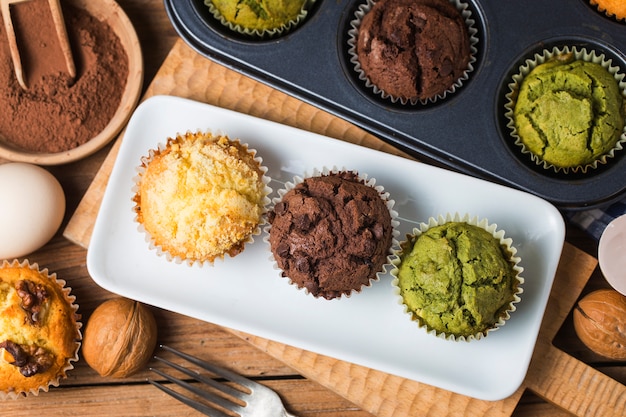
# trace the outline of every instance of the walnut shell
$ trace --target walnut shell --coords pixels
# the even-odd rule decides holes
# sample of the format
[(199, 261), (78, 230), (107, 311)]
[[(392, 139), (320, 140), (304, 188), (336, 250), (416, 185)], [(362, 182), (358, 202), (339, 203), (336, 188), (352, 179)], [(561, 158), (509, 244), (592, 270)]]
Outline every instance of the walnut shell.
[(588, 294), (579, 301), (573, 312), (574, 328), (581, 341), (591, 350), (604, 357), (616, 360), (626, 360), (626, 297), (614, 290), (608, 289), (601, 289)]
[(130, 375), (145, 367), (156, 345), (157, 337), (157, 327), (155, 319), (151, 311), (141, 303), (124, 298), (116, 298), (104, 302), (94, 310), (87, 323), (84, 335), (82, 348), (83, 356), (89, 366), (103, 376), (122, 378)]

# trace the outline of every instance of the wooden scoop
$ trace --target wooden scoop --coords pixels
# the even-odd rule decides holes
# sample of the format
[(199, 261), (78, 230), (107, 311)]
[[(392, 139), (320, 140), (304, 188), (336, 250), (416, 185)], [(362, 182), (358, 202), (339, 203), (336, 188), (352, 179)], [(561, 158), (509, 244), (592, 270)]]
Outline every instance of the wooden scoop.
[[(27, 85), (24, 76), (24, 71), (11, 16), (10, 5), (30, 1), (47, 1), (51, 11), (55, 29), (64, 58), (68, 73), (72, 79), (76, 77), (76, 70), (67, 34), (65, 23), (60, 4), (60, 0), (0, 0), (0, 10), (2, 14), (5, 28), (7, 35), (12, 59), (16, 77), (22, 88), (27, 89)], [(32, 24), (37, 26), (37, 21)]]

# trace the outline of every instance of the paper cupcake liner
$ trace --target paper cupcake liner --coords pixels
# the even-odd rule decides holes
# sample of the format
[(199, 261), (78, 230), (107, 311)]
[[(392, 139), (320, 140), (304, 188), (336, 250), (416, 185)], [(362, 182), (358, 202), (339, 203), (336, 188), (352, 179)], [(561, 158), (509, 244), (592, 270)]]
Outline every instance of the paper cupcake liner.
[(208, 7), (209, 11), (222, 25), (235, 32), (253, 38), (266, 39), (278, 37), (286, 34), (301, 24), (306, 18), (311, 8), (315, 2), (315, 0), (308, 0), (304, 3), (300, 12), (295, 19), (287, 22), (280, 26), (275, 28), (265, 29), (247, 28), (238, 24), (233, 23), (227, 20), (215, 6), (211, 0), (204, 0), (204, 4)]
[(426, 99), (396, 97), (381, 89), (370, 80), (362, 69), (357, 54), (357, 43), (359, 30), (362, 19), (373, 7), (377, 0), (366, 0), (366, 2), (360, 5), (355, 13), (354, 18), (350, 23), (351, 29), (348, 30), (348, 48), (349, 60), (353, 65), (354, 70), (360, 80), (364, 82), (366, 87), (382, 99), (389, 100), (393, 103), (397, 103), (414, 106), (418, 104), (424, 105), (445, 99), (448, 95), (453, 94), (468, 80), (470, 75), (474, 70), (474, 64), (477, 60), (476, 56), (478, 51), (476, 46), (479, 40), (477, 36), (478, 32), (471, 12), (468, 8), (468, 4), (460, 0), (450, 0), (456, 7), (459, 11), (464, 19), (468, 30), (470, 45), (470, 57), (467, 68), (459, 79), (458, 79), (445, 91), (433, 97)]
[[(516, 309), (516, 304), (521, 301), (520, 296), (523, 292), (524, 278), (520, 277), (524, 269), (519, 265), (521, 258), (516, 256), (517, 250), (513, 245), (512, 238), (505, 238), (505, 230), (498, 230), (496, 224), (489, 224), (487, 219), (479, 219), (466, 214), (462, 216), (458, 213), (452, 214), (448, 213), (444, 216), (440, 214), (436, 219), (432, 217), (428, 219), (428, 223), (422, 223), (406, 236), (406, 240), (402, 241), (391, 259), (392, 267), (391, 274), (393, 278), (392, 285), (394, 293), (397, 297), (398, 304), (402, 306), (405, 314), (417, 323), (418, 327), (435, 336), (449, 341), (464, 341), (468, 342), (482, 339), (490, 333), (499, 329), (509, 320), (511, 315)], [(404, 303), (400, 290), (398, 274), (404, 252), (410, 251), (417, 237), (436, 226), (451, 222), (460, 222), (479, 227), (492, 234), (508, 252), (516, 275), (517, 286), (512, 300), (497, 322), (491, 327), (477, 334), (466, 336), (457, 336), (450, 333), (440, 332), (426, 324), (423, 320)]]
[(590, 0), (590, 5), (594, 7), (601, 13), (602, 13), (608, 17), (622, 23), (626, 23), (626, 15), (617, 15), (617, 13), (608, 9), (604, 6), (600, 4), (600, 2), (594, 0)]
[(571, 53), (574, 59), (599, 64), (615, 77), (626, 107), (626, 87), (625, 74), (620, 72), (620, 68), (612, 64), (611, 59), (606, 58), (604, 54), (582, 48), (565, 46), (561, 48), (555, 47), (550, 50), (544, 50), (540, 53), (535, 53), (533, 57), (526, 60), (519, 70), (512, 78), (512, 82), (508, 86), (510, 91), (506, 94), (505, 115), (511, 136), (522, 154), (527, 156), (538, 166), (549, 171), (566, 174), (580, 172), (584, 174), (605, 164), (615, 157), (615, 153), (622, 150), (626, 141), (626, 122), (621, 134), (614, 147), (594, 161), (588, 164), (571, 167), (560, 167), (546, 161), (539, 156), (530, 151), (522, 141), (515, 126), (514, 113), (517, 97), (522, 81), (533, 69), (555, 57)]
[(50, 280), (50, 283), (57, 286), (60, 290), (59, 294), (74, 312), (74, 319), (76, 336), (75, 341), (75, 348), (72, 356), (67, 358), (65, 366), (56, 371), (56, 375), (52, 376), (50, 380), (36, 388), (31, 388), (27, 390), (5, 392), (0, 390), (0, 400), (13, 399), (30, 395), (38, 396), (40, 392), (48, 392), (50, 387), (55, 387), (59, 386), (60, 382), (67, 377), (67, 373), (75, 368), (72, 362), (77, 362), (79, 359), (78, 353), (81, 345), (82, 337), (81, 329), (83, 324), (79, 321), (81, 317), (78, 311), (79, 306), (75, 303), (76, 297), (71, 294), (71, 287), (66, 286), (66, 281), (58, 278), (56, 273), (49, 273), (48, 268), (40, 269), (37, 263), (30, 263), (28, 259), (21, 260), (14, 259), (13, 261), (3, 260), (0, 266), (0, 270), (8, 268), (20, 268), (33, 270)]
[[(305, 172), (303, 176), (295, 176), (290, 182), (286, 182), (283, 188), (277, 190), (278, 197), (273, 198), (271, 210), (283, 199), (284, 195), (308, 178), (331, 175), (343, 172), (354, 172), (364, 185), (374, 188), (385, 203), (389, 211), (391, 219), (392, 235), (391, 243), (388, 252), (386, 261), (375, 275), (369, 279), (368, 283), (363, 285), (359, 288), (347, 289), (339, 296), (332, 298), (334, 300), (351, 297), (351, 295), (361, 293), (364, 288), (370, 287), (384, 275), (391, 266), (391, 258), (393, 254), (393, 248), (398, 245), (398, 214), (393, 208), (396, 202), (391, 199), (389, 193), (385, 191), (383, 186), (377, 185), (375, 178), (369, 178), (368, 174), (358, 172), (345, 168), (340, 168), (335, 167), (331, 168), (324, 167), (320, 170), (315, 168), (310, 174)], [(302, 287), (285, 274), (283, 270), (278, 264), (272, 253), (269, 239), (271, 231), (271, 223), (267, 222), (264, 229), (265, 234), (263, 239), (267, 246), (270, 253), (269, 258), (270, 261), (280, 277), (287, 279), (289, 285), (291, 285), (307, 294), (319, 299), (326, 299), (322, 294), (314, 295), (306, 287)]]
[[(165, 257), (169, 262), (173, 262), (177, 264), (185, 264), (190, 267), (197, 266), (197, 267), (214, 266), (215, 261), (223, 261), (227, 253), (220, 254), (211, 259), (194, 259), (177, 256), (169, 252), (156, 242), (149, 232), (139, 220), (138, 215), (138, 203), (136, 200), (139, 190), (139, 185), (145, 169), (155, 156), (166, 150), (170, 143), (174, 141), (181, 134), (177, 134), (174, 138), (170, 138), (164, 143), (158, 143), (156, 149), (148, 149), (148, 155), (141, 158), (141, 165), (136, 167), (137, 174), (133, 179), (133, 185), (131, 189), (134, 203), (132, 209), (135, 216), (133, 220), (137, 225), (137, 230), (143, 234), (149, 250), (154, 250), (158, 256)], [(266, 215), (271, 201), (269, 197), (273, 190), (269, 185), (271, 178), (267, 175), (268, 169), (263, 163), (263, 159), (258, 154), (256, 149), (249, 147), (248, 143), (243, 143), (238, 139), (232, 139), (226, 134), (220, 131), (213, 132), (208, 130), (202, 130), (201, 133), (205, 134), (209, 134), (215, 137), (227, 137), (230, 141), (238, 144), (247, 150), (253, 157), (263, 175), (261, 179), (264, 185), (264, 191), (263, 206), (260, 220), (256, 228), (241, 243), (242, 247), (253, 244), (255, 236), (259, 236), (262, 232), (262, 228), (266, 222)], [(229, 257), (233, 257), (243, 252), (243, 249), (235, 255)]]

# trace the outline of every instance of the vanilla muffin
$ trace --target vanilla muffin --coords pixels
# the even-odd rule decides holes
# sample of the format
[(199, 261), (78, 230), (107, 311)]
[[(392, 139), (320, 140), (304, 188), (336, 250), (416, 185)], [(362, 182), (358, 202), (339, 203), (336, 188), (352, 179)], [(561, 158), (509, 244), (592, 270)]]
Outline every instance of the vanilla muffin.
[(20, 263), (16, 260), (12, 262), (4, 261), (0, 265), (0, 398), (13, 398), (31, 393), (37, 395), (40, 390), (47, 391), (50, 386), (57, 386), (61, 378), (65, 378), (68, 370), (73, 369), (72, 362), (78, 359), (77, 353), (80, 346), (81, 337), (79, 317), (77, 313), (78, 308), (74, 303), (75, 297), (69, 295), (70, 289), (64, 287), (65, 281), (56, 279), (56, 274), (49, 275), (47, 270), (39, 270), (37, 264), (30, 265), (27, 260)]
[(142, 225), (150, 242), (171, 260), (192, 263), (211, 262), (227, 254), (232, 257), (242, 252), (246, 243), (252, 241), (252, 236), (259, 233), (270, 191), (266, 184), (270, 181), (265, 176), (266, 168), (262, 167), (254, 152), (238, 141), (231, 140), (226, 136), (202, 132), (188, 133), (169, 138), (165, 146), (151, 152), (148, 157), (143, 158), (134, 194), (136, 221)]

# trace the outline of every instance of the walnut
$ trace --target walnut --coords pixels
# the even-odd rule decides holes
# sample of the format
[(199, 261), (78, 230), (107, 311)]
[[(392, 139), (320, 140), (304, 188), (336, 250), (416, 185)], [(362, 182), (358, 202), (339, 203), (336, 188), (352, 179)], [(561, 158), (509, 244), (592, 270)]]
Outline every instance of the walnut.
[(42, 347), (34, 345), (21, 345), (8, 340), (0, 343), (0, 349), (4, 349), (9, 355), (5, 358), (10, 364), (19, 368), (21, 374), (26, 377), (30, 377), (36, 374), (45, 372), (54, 362), (54, 358), (52, 354)]
[(156, 345), (157, 333), (157, 326), (152, 312), (145, 306), (139, 302), (123, 298), (116, 298), (104, 302), (94, 310), (86, 325), (82, 343), (83, 356), (89, 366), (103, 376), (110, 376), (116, 378), (127, 377), (143, 368), (148, 361)]
[(601, 289), (590, 293), (579, 301), (573, 312), (574, 328), (581, 341), (590, 349), (596, 353), (610, 359), (619, 360), (626, 360), (626, 297), (612, 289)]
[(42, 284), (38, 284), (28, 280), (21, 280), (16, 283), (15, 288), (17, 293), (21, 300), (21, 307), (27, 314), (27, 319), (30, 324), (36, 324), (40, 322), (41, 318), (41, 314), (44, 306), (49, 297), (49, 295), (46, 289)]

